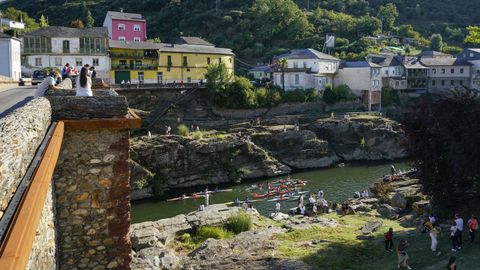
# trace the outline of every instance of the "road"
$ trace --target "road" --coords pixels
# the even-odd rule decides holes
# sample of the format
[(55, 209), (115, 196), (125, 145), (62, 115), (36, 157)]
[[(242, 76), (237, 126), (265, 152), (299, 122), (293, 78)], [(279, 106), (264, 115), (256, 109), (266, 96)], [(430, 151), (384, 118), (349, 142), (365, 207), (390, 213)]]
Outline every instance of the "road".
[(24, 105), (33, 98), (33, 95), (36, 89), (36, 86), (26, 86), (22, 87), (14, 86), (10, 87), (0, 86), (0, 118), (4, 117), (9, 113), (18, 108)]

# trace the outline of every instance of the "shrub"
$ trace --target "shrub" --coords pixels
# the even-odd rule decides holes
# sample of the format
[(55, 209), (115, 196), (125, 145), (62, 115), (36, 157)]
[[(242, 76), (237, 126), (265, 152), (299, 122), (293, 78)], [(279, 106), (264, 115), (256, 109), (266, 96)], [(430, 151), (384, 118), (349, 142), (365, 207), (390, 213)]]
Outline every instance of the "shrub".
[(190, 132), (189, 127), (184, 124), (182, 124), (178, 126), (177, 129), (178, 134), (185, 137), (188, 136), (189, 136)]
[(257, 104), (255, 92), (253, 90), (253, 85), (247, 78), (243, 77), (237, 77), (235, 81), (231, 83), (227, 86), (227, 98), (222, 104), (230, 108), (251, 108), (256, 107)]
[(326, 85), (323, 96), (323, 101), (328, 104), (334, 104), (336, 102), (336, 98), (335, 94), (331, 85)]
[(281, 91), (277, 88), (259, 88), (255, 90), (256, 98), (259, 107), (266, 108), (271, 108), (276, 106), (281, 103), (282, 99)]
[(312, 102), (316, 101), (320, 98), (318, 94), (318, 91), (312, 88), (310, 88), (305, 90), (305, 101), (308, 102)]
[(298, 89), (294, 90), (286, 91), (283, 96), (283, 102), (305, 102), (306, 100), (306, 94), (304, 90), (300, 89)]
[(381, 96), (382, 104), (383, 106), (398, 105), (400, 104), (400, 99), (398, 95), (398, 92), (393, 89), (389, 87), (386, 87), (382, 89), (382, 98)]
[(228, 232), (224, 229), (220, 227), (205, 226), (201, 226), (198, 230), (195, 236), (196, 238), (196, 242), (202, 242), (210, 238), (219, 239), (223, 239), (233, 236)]
[(191, 133), (191, 137), (196, 140), (204, 138), (203, 137), (203, 132), (201, 131), (196, 131)]
[(343, 101), (350, 101), (355, 99), (355, 95), (352, 92), (349, 86), (345, 84), (344, 84), (334, 88), (335, 98), (336, 96), (336, 102)]
[(250, 230), (252, 227), (252, 222), (251, 217), (247, 214), (243, 212), (241, 212), (228, 218), (227, 225), (227, 229), (237, 234), (246, 231)]

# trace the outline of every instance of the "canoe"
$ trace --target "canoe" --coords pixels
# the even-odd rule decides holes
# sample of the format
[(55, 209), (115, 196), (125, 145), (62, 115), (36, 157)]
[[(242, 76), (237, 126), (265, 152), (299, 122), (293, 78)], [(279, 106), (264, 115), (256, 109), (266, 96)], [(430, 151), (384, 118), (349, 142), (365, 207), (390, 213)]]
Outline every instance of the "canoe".
[(193, 199), (197, 199), (205, 196), (203, 195), (191, 195), (193, 196), (188, 196), (182, 197), (184, 196), (169, 199), (165, 200), (168, 202), (184, 200)]
[[(221, 189), (217, 190), (209, 190), (208, 193), (209, 194), (224, 192), (230, 192), (234, 190), (232, 189)], [(196, 195), (205, 195), (205, 194), (204, 190), (203, 192), (198, 192), (192, 194)]]

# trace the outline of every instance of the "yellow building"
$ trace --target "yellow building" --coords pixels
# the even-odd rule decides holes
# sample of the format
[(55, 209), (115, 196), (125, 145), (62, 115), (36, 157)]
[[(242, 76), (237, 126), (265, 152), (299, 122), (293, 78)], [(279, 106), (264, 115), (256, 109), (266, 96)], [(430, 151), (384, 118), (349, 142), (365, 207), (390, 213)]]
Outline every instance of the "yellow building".
[(205, 81), (205, 75), (208, 65), (215, 63), (223, 62), (233, 76), (234, 70), (234, 54), (230, 49), (224, 48), (218, 48), (213, 45), (199, 38), (191, 37), (181, 37), (173, 44), (166, 44), (147, 42), (140, 42), (110, 41), (110, 56), (111, 62), (110, 81), (118, 84), (129, 81), (133, 84), (140, 81), (146, 84), (189, 83), (197, 83), (201, 81)]
[(111, 70), (110, 71), (110, 83), (121, 84), (122, 81), (126, 83), (129, 81), (133, 84), (139, 81), (146, 83), (158, 83), (162, 81), (162, 77), (158, 75), (158, 62), (159, 56), (158, 52), (162, 45), (157, 43), (147, 42), (130, 42), (111, 40), (109, 41)]
[(234, 74), (234, 58), (235, 56), (231, 50), (226, 48), (217, 48), (214, 45), (199, 38), (193, 37), (181, 37), (173, 44), (163, 44), (159, 54), (160, 56), (159, 71), (162, 75), (164, 83), (181, 82), (183, 81), (184, 83), (205, 81), (205, 74), (209, 65), (215, 63), (223, 62), (232, 75)]

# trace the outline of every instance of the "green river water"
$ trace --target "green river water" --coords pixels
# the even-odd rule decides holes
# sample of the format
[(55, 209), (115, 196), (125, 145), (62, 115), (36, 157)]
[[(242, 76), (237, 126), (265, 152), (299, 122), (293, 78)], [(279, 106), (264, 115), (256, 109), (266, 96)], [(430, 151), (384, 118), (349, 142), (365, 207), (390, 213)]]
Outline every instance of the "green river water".
[[(325, 198), (330, 202), (339, 202), (352, 197), (354, 192), (366, 189), (379, 178), (389, 173), (391, 163), (397, 168), (403, 170), (408, 169), (408, 162), (381, 163), (376, 162), (347, 164), (343, 167), (305, 171), (291, 174), (291, 179), (301, 179), (309, 182), (302, 190), (310, 190), (316, 194), (320, 188), (325, 192)], [(188, 194), (195, 192), (204, 191), (203, 187), (193, 189), (187, 189), (169, 192), (166, 197), (138, 201), (132, 202), (132, 223), (156, 220), (194, 211), (204, 202), (204, 198), (171, 202), (167, 202), (166, 199), (181, 196), (182, 192)], [(257, 183), (265, 183), (266, 179), (261, 180), (244, 182), (240, 184), (223, 185), (218, 188), (233, 188), (232, 192), (217, 193), (210, 195), (210, 204), (231, 202), (237, 198), (244, 199), (246, 195), (251, 198), (251, 192), (245, 189)], [(253, 207), (257, 209), (261, 214), (267, 215), (274, 210), (275, 202), (259, 201), (261, 202), (253, 202)], [(288, 209), (296, 206), (296, 201), (281, 201), (282, 212), (288, 212)], [(217, 186), (210, 186), (209, 189), (212, 190)]]

